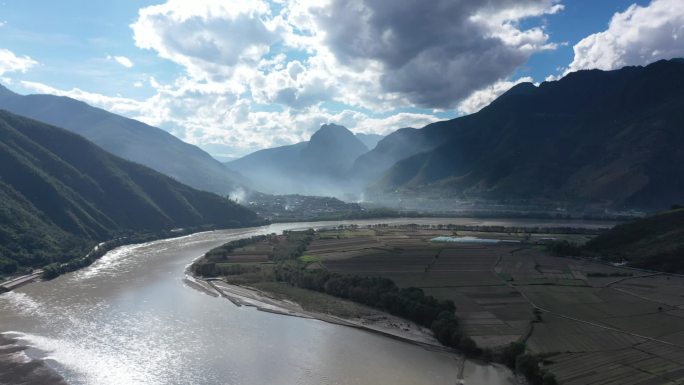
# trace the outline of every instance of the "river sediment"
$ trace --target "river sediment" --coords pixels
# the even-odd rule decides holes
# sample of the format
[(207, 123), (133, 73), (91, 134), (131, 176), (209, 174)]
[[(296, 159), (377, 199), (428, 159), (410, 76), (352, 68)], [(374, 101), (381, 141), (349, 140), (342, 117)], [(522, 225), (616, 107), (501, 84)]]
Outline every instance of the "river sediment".
[(247, 286), (230, 284), (220, 279), (210, 279), (206, 280), (195, 278), (186, 281), (202, 287), (202, 291), (210, 295), (218, 295), (227, 299), (237, 306), (252, 306), (258, 310), (281, 315), (320, 320), (329, 323), (353, 328), (416, 345), (431, 350), (458, 353), (452, 349), (444, 346), (437, 341), (429, 330), (414, 323), (388, 313), (374, 310), (369, 314), (353, 318), (342, 317), (310, 310), (306, 310), (292, 299), (286, 300), (276, 298), (273, 294)]

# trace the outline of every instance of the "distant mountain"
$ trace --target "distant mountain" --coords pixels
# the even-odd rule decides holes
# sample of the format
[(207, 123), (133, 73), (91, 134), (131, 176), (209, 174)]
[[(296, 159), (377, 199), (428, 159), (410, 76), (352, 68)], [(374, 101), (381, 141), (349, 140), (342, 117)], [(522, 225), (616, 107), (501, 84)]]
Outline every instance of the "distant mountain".
[(619, 225), (592, 240), (585, 246), (585, 250), (604, 256), (619, 259), (626, 259), (632, 266), (678, 273), (684, 273), (684, 208), (677, 208), (654, 215)]
[(109, 152), (125, 159), (139, 163), (161, 172), (195, 188), (224, 195), (231, 193), (238, 185), (248, 183), (242, 176), (226, 169), (223, 165), (198, 147), (184, 142), (164, 130), (93, 107), (87, 104), (70, 98), (51, 95), (19, 95), (0, 85), (0, 108), (21, 115), (67, 129), (80, 135), (93, 142)]
[(384, 135), (374, 134), (356, 133), (355, 136), (366, 146), (368, 150), (371, 150), (375, 148), (379, 141), (383, 139), (385, 137)]
[(371, 190), (377, 193), (394, 192), (436, 193), (445, 196), (502, 200), (539, 200), (605, 204), (611, 206), (650, 209), (663, 208), (684, 199), (684, 69), (683, 60), (658, 61), (645, 67), (628, 67), (613, 71), (588, 70), (571, 73), (559, 81), (545, 82), (538, 87), (530, 83), (519, 84), (477, 113), (448, 121), (431, 124), (420, 130), (400, 130), (382, 140), (376, 148), (358, 160), (355, 169), (379, 163), (379, 169), (396, 159), (401, 158), (372, 183)]
[(226, 164), (230, 168), (243, 174), (252, 181), (255, 188), (261, 191), (272, 193), (295, 193), (313, 195), (337, 195), (341, 187), (346, 184), (347, 171), (352, 167), (354, 160), (367, 151), (367, 147), (350, 131), (343, 126), (329, 124), (323, 126), (314, 134), (308, 142), (302, 142), (297, 144), (258, 151)]
[(147, 167), (113, 156), (82, 137), (62, 129), (0, 110), (0, 266), (9, 259), (17, 260), (20, 265), (31, 266), (66, 258), (67, 254), (90, 241), (106, 240), (117, 234), (129, 231), (153, 232), (175, 228), (208, 225), (223, 227), (249, 226), (260, 223), (260, 219), (251, 211), (215, 194), (193, 189)]
[(425, 135), (426, 131), (420, 130), (413, 128), (401, 128), (379, 141), (377, 145), (373, 149), (357, 158), (352, 168), (351, 175), (354, 175), (358, 185), (362, 186), (379, 178), (397, 162), (411, 156), (428, 150), (434, 148), (439, 141), (431, 139), (429, 135)]

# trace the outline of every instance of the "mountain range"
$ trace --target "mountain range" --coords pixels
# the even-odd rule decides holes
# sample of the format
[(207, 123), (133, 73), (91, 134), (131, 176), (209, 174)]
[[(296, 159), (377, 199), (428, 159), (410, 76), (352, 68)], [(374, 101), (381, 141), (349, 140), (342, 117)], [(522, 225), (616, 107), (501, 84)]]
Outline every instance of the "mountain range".
[(227, 196), (237, 188), (248, 183), (242, 176), (225, 168), (221, 163), (199, 148), (183, 141), (163, 130), (89, 105), (71, 98), (52, 95), (19, 95), (0, 85), (0, 109), (31, 118), (69, 130), (84, 137), (111, 153), (125, 159), (142, 164), (195, 188)]
[(588, 70), (571, 73), (557, 81), (518, 84), (477, 113), (431, 124), (420, 129), (402, 128), (381, 139), (376, 146), (366, 151), (360, 140), (343, 126), (325, 125), (308, 142), (259, 151), (226, 164), (232, 169), (242, 172), (255, 181), (254, 187), (272, 193), (324, 194), (339, 196), (364, 194), (379, 203), (390, 197), (427, 197), (531, 204), (592, 205), (609, 208), (632, 208), (654, 211), (684, 200), (684, 106), (684, 59), (660, 60), (645, 67), (627, 67), (612, 71)]
[(80, 136), (66, 130), (0, 110), (0, 259), (17, 261), (20, 266), (34, 266), (60, 258), (91, 241), (107, 240), (123, 232), (151, 232), (183, 227), (210, 225), (221, 227), (233, 227), (254, 225), (262, 222), (255, 213), (221, 196), (192, 188), (147, 167), (122, 159), (107, 152)]
[(539, 84), (523, 83), (514, 87), (477, 113), (447, 121), (437, 122), (418, 130), (401, 129), (383, 139), (375, 148), (355, 161), (354, 173), (364, 179), (360, 182), (376, 195), (410, 193), (431, 194), (461, 198), (476, 198), (506, 201), (514, 200), (600, 203), (615, 207), (633, 207), (647, 209), (661, 209), (684, 200), (684, 60), (659, 61), (644, 67), (628, 67), (612, 71), (588, 70), (571, 73), (559, 80)]

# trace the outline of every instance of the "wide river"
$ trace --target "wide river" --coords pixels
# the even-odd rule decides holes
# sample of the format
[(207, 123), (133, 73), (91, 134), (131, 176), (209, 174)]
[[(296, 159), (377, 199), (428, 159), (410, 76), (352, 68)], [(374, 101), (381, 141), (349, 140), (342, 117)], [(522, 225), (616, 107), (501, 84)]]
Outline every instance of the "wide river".
[[(609, 223), (526, 220), (454, 219), (412, 219), (405, 219), (279, 224), (256, 228), (206, 232), (178, 238), (120, 247), (110, 252), (89, 267), (50, 281), (27, 285), (16, 291), (0, 295), (0, 330), (31, 347), (26, 352), (33, 357), (42, 357), (71, 384), (107, 385), (154, 384), (233, 384), (237, 385), (292, 384), (457, 384), (458, 355), (437, 352), (362, 331), (319, 321), (264, 313), (248, 307), (237, 307), (225, 299), (212, 297), (183, 284), (185, 267), (193, 260), (208, 250), (229, 240), (290, 229), (352, 223), (448, 223), (478, 225), (500, 225), (601, 226)], [(466, 384), (500, 385), (513, 383), (510, 372), (499, 367), (467, 362), (464, 373)]]

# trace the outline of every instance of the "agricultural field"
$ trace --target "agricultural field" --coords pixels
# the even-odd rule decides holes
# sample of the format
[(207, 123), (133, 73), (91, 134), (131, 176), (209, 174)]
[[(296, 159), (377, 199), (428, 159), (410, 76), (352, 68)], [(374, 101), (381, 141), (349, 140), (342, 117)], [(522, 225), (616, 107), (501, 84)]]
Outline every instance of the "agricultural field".
[[(319, 231), (305, 253), (316, 257), (328, 271), (365, 276), (382, 276), (392, 279), (399, 287), (420, 287), (428, 295), (453, 301), (465, 332), (482, 347), (499, 348), (513, 341), (524, 341), (532, 352), (542, 354), (546, 360), (545, 367), (555, 374), (560, 384), (663, 384), (684, 383), (684, 277), (651, 273), (589, 260), (551, 256), (540, 243), (551, 238), (586, 241), (590, 236), (583, 234), (532, 234), (414, 228), (383, 228), (334, 235)], [(437, 243), (430, 240), (440, 236), (470, 237), (514, 241), (521, 243)]]
[(560, 384), (684, 384), (684, 277), (617, 266), (588, 259), (554, 257), (546, 250), (545, 243), (556, 240), (584, 241), (592, 235), (587, 233), (531, 232), (524, 229), (451, 229), (423, 226), (392, 227), (340, 228), (272, 235), (227, 244), (211, 251), (195, 268), (223, 276), (228, 282), (255, 286), (285, 297), (295, 294), (319, 308), (344, 314), (357, 312), (360, 308), (349, 304), (339, 307), (339, 300), (327, 302), (327, 295), (275, 282), (274, 270), (281, 261), (294, 259), (307, 270), (325, 269), (332, 273), (356, 276), (389, 278), (400, 288), (417, 287), (436, 299), (453, 301), (461, 328), (479, 347), (498, 350), (513, 342), (524, 341), (528, 350), (543, 357), (545, 368), (555, 375)]

